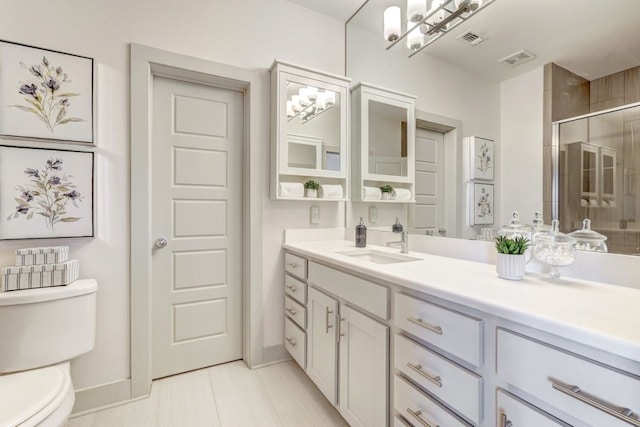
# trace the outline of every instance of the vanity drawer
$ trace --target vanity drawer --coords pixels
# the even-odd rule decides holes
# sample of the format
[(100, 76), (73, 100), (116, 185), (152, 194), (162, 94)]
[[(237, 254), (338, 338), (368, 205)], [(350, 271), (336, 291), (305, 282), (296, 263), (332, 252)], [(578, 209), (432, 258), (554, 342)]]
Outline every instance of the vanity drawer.
[(306, 330), (306, 322), (307, 318), (306, 313), (306, 308), (291, 298), (286, 295), (284, 308), (286, 316), (290, 318), (299, 326), (304, 330)]
[(304, 369), (306, 369), (306, 333), (299, 328), (291, 319), (285, 317), (285, 347), (297, 363)]
[(408, 420), (412, 424), (416, 426), (429, 426), (468, 427), (468, 424), (463, 421), (409, 383), (404, 379), (398, 376), (394, 376), (394, 399), (396, 411)]
[(432, 344), (478, 367), (481, 363), (481, 349), (482, 321), (454, 311), (399, 293), (395, 296), (395, 325), (411, 334)]
[(348, 301), (352, 304), (358, 306), (383, 319), (389, 319), (389, 289), (381, 285), (376, 284), (352, 275), (341, 272), (314, 262), (309, 262), (309, 270), (308, 283), (316, 285), (335, 295)]
[(482, 378), (474, 374), (401, 335), (395, 335), (395, 367), (408, 377), (460, 413), (476, 423), (480, 422)]
[(509, 425), (514, 426), (557, 427), (568, 426), (555, 418), (519, 399), (507, 392), (499, 389), (497, 393), (497, 419), (499, 427), (505, 427)]
[[(497, 372), (500, 377), (520, 389), (552, 405), (589, 425), (613, 427), (628, 427), (632, 425), (640, 426), (640, 422), (637, 416), (640, 412), (640, 378), (609, 367), (548, 345), (502, 329), (497, 330)], [(624, 420), (625, 415), (621, 414), (622, 408), (627, 408), (637, 414)]]
[(307, 261), (306, 259), (290, 253), (285, 253), (285, 271), (302, 280), (306, 280), (307, 276)]
[(288, 295), (302, 304), (306, 304), (307, 298), (307, 285), (300, 281), (285, 273), (284, 284), (285, 282), (285, 291), (287, 295)]

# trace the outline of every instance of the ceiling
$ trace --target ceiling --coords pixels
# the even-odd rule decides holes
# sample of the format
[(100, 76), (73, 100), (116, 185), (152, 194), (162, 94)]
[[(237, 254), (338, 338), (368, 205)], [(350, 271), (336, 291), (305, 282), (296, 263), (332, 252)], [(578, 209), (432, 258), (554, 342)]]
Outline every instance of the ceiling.
[[(640, 0), (626, 0), (589, 1), (581, 0), (497, 0), (485, 9), (422, 51), (419, 55), (431, 55), (497, 81), (505, 80), (548, 63), (553, 62), (587, 79), (591, 80), (640, 65)], [(394, 3), (406, 11), (406, 0), (369, 0), (348, 24), (358, 26), (382, 38), (382, 15), (385, 8)], [(338, 19), (348, 19), (349, 13), (357, 10), (363, 0), (288, 0), (302, 6), (310, 8)], [(526, 50), (536, 55), (536, 59), (511, 68), (497, 61), (521, 50)], [(455, 38), (470, 30), (486, 40), (474, 48)], [(409, 51), (402, 42), (393, 49)]]

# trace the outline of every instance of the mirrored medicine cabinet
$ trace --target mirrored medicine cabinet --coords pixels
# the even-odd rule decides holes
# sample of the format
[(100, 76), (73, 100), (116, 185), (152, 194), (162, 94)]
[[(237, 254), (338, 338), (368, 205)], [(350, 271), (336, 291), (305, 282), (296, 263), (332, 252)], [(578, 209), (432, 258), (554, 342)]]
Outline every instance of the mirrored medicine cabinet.
[(272, 119), (272, 161), (271, 198), (277, 200), (293, 200), (306, 198), (301, 186), (312, 180), (328, 190), (319, 194), (318, 200), (348, 200), (348, 161), (349, 155), (348, 132), (349, 108), (349, 78), (277, 61), (271, 67)]

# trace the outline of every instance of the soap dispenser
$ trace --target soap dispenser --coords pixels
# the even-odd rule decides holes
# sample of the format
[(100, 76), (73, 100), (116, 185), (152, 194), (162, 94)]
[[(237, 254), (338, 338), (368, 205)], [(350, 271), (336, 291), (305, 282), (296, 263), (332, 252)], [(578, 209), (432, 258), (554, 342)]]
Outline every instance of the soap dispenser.
[(395, 217), (395, 224), (392, 225), (392, 232), (397, 233), (399, 233), (403, 231), (403, 227), (401, 223), (400, 225), (399, 218), (397, 217)]
[(363, 248), (366, 247), (367, 233), (367, 229), (363, 221), (363, 217), (360, 217), (360, 222), (355, 228), (355, 246), (359, 248)]

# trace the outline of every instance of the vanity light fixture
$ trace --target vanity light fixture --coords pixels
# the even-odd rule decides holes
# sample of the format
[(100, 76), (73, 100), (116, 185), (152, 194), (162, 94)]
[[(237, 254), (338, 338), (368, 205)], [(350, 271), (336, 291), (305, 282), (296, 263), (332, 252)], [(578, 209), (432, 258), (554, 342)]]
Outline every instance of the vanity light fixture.
[(407, 46), (412, 52), (409, 56), (410, 58), (471, 17), (496, 0), (431, 0), (431, 9), (426, 10), (427, 0), (407, 0), (407, 15), (406, 30), (402, 32), (401, 11), (400, 6), (390, 6), (384, 10), (384, 37), (391, 44), (385, 49), (389, 50), (403, 39), (407, 38)]
[(307, 86), (299, 89), (298, 94), (291, 96), (291, 99), (286, 101), (286, 115), (289, 122), (299, 116), (303, 124), (306, 123), (335, 105), (336, 93), (332, 91), (326, 90), (322, 91), (315, 87), (311, 86)]

